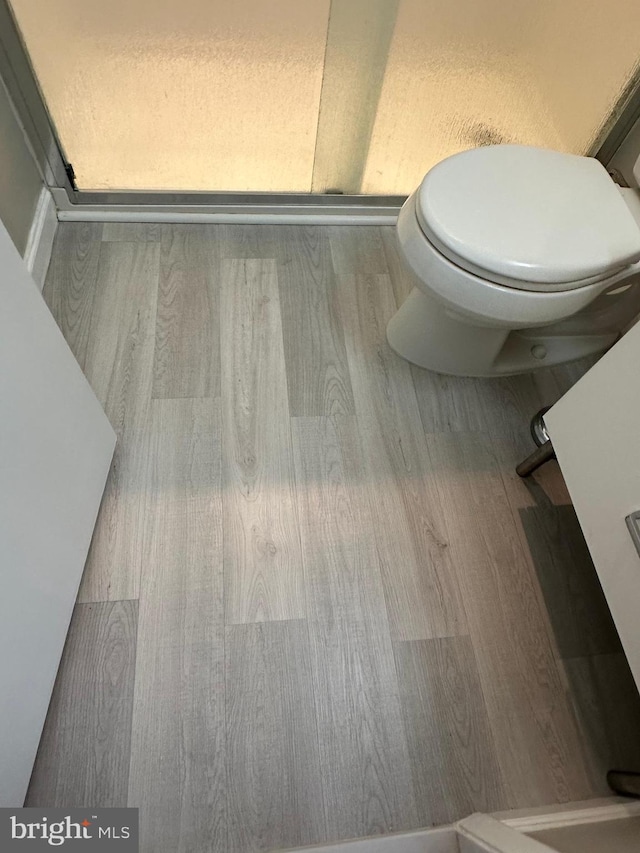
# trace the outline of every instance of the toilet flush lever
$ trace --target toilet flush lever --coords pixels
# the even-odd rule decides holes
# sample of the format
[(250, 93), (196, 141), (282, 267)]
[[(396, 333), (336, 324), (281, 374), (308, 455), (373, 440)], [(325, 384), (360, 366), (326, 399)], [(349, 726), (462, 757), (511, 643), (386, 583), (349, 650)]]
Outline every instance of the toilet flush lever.
[(625, 520), (632, 539), (639, 556), (640, 556), (640, 510), (638, 510), (626, 517)]

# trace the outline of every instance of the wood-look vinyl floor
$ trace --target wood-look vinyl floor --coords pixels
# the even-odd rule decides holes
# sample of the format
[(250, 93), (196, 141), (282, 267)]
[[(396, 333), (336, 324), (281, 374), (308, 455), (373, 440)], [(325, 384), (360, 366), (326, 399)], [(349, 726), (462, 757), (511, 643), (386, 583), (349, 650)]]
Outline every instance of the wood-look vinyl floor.
[(528, 484), (515, 477), (514, 465), (530, 451), (529, 418), (574, 383), (587, 364), (494, 381), (437, 376), (404, 363), (386, 346), (385, 325), (408, 291), (391, 228), (283, 226), (68, 224), (60, 225), (44, 296), (120, 437), (28, 795), (28, 806), (138, 806), (144, 853), (247, 853), (447, 823), (470, 813), (583, 799), (606, 793), (605, 770), (614, 764), (640, 768), (640, 703), (558, 469), (552, 462)]

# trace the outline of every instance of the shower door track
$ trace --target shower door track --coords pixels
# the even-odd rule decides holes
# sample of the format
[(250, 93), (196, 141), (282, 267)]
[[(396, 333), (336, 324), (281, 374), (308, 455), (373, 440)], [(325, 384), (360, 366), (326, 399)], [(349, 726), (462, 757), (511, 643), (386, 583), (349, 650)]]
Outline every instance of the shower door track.
[(177, 222), (232, 222), (240, 224), (365, 224), (394, 225), (405, 196), (360, 196), (276, 193), (158, 192), (96, 192), (74, 191), (72, 197), (65, 189), (51, 188), (60, 221)]

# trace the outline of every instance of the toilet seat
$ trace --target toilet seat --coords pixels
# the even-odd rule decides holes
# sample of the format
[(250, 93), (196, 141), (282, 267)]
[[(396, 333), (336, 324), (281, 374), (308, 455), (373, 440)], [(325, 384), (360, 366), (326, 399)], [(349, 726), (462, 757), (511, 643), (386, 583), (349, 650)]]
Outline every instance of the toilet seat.
[(429, 229), (422, 225), (419, 215), (417, 217), (419, 225), (427, 240), (446, 258), (460, 268), (478, 277), (503, 286), (524, 291), (541, 292), (559, 292), (577, 289), (608, 279), (625, 269), (625, 266), (616, 267), (610, 272), (571, 282), (534, 282), (510, 278), (480, 267), (458, 256), (438, 240), (433, 233), (429, 233)]
[(617, 187), (601, 164), (594, 159), (526, 146), (500, 145), (474, 149), (448, 158), (432, 168), (423, 181), (417, 193), (416, 215), (425, 237), (454, 264), (480, 277), (515, 289), (547, 292), (576, 289), (609, 278), (640, 259), (640, 230)]
[(406, 200), (398, 218), (397, 231), (400, 251), (404, 262), (412, 274), (414, 286), (459, 315), (465, 315), (470, 322), (511, 329), (532, 327), (554, 323), (579, 311), (591, 303), (598, 295), (611, 286), (627, 279), (634, 266), (598, 282), (580, 287), (566, 288), (561, 291), (532, 292), (517, 286), (506, 286), (474, 273), (451, 261), (425, 236), (417, 217), (418, 190)]

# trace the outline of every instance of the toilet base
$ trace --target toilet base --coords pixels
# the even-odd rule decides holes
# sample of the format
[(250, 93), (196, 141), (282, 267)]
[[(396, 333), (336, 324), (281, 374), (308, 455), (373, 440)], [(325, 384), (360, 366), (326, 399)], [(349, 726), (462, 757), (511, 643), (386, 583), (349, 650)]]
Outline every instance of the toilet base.
[[(618, 333), (609, 331), (598, 334), (544, 334), (544, 328), (515, 330), (470, 324), (438, 300), (428, 295), (422, 290), (414, 287), (409, 296), (387, 325), (387, 338), (390, 345), (398, 355), (419, 366), (440, 373), (459, 376), (482, 377), (519, 374), (566, 362), (605, 351), (618, 339)], [(559, 332), (558, 323), (553, 332)]]

